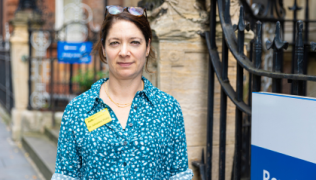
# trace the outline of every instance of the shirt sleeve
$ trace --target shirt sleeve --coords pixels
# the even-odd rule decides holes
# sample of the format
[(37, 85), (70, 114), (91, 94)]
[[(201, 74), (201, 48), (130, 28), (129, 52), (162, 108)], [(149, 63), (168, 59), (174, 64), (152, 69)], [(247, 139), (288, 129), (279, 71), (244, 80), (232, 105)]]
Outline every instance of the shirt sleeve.
[(55, 173), (52, 178), (52, 180), (59, 179), (68, 179), (66, 178), (72, 179), (72, 178), (76, 179), (80, 177), (81, 159), (78, 152), (77, 145), (72, 125), (72, 116), (73, 114), (71, 105), (68, 105), (65, 110), (63, 116), (60, 129), (58, 143), (56, 161), (55, 169)]
[(171, 147), (171, 153), (169, 157), (173, 160), (170, 161), (170, 176), (171, 174), (170, 180), (191, 180), (193, 176), (192, 170), (188, 168), (188, 162), (187, 147), (185, 131), (185, 127), (181, 108), (178, 102), (176, 100), (175, 103), (173, 107), (173, 111), (171, 114), (174, 124), (172, 132), (172, 138)]
[(81, 180), (77, 178), (73, 178), (69, 176), (64, 175), (56, 173), (54, 173), (51, 179), (52, 180)]

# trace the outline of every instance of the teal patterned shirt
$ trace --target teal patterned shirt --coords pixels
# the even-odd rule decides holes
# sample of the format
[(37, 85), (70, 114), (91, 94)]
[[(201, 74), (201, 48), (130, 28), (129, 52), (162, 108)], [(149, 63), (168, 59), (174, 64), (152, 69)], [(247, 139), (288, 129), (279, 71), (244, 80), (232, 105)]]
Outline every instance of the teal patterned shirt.
[[(105, 104), (99, 96), (100, 88), (103, 83), (108, 80), (107, 78), (97, 81), (89, 90), (75, 98), (67, 105), (62, 118), (59, 136), (55, 170), (52, 180), (65, 179), (77, 180), (78, 179), (142, 179), (146, 180), (153, 179), (174, 179), (183, 180), (192, 179), (193, 173), (188, 167), (188, 161), (186, 140), (184, 123), (181, 108), (178, 102), (171, 96), (155, 87), (146, 79), (142, 77), (144, 84), (144, 89), (137, 92), (133, 100), (125, 130), (123, 130), (116, 116), (109, 106)], [(108, 108), (112, 121), (90, 132), (88, 130), (85, 121), (85, 119), (106, 108)]]

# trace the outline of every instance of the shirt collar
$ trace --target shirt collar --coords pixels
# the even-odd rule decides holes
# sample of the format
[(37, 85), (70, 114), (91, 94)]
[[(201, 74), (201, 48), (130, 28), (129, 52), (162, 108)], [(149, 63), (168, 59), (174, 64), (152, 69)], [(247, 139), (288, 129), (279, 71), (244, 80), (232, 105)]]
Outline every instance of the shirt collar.
[[(92, 85), (90, 90), (86, 93), (89, 93), (88, 98), (88, 102), (93, 102), (91, 103), (87, 103), (89, 104), (87, 110), (87, 112), (91, 111), (93, 107), (96, 103), (97, 99), (99, 98), (99, 94), (100, 90), (102, 84), (108, 80), (110, 78), (104, 78), (99, 80)], [(144, 77), (142, 75), (142, 79), (144, 82), (144, 88), (141, 92), (140, 90), (141, 93), (142, 91), (153, 105), (154, 96), (153, 89), (154, 87), (151, 82)]]
[(154, 91), (155, 93), (154, 88), (155, 88), (149, 80), (142, 76), (142, 80), (144, 81), (144, 89), (140, 92), (144, 92), (144, 93), (151, 103), (153, 106), (154, 104), (154, 93), (155, 95)]

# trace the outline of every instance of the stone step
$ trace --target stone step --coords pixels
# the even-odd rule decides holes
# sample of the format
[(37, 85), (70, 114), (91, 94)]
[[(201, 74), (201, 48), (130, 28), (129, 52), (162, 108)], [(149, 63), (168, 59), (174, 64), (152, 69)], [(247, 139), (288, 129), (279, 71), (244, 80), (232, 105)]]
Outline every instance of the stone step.
[(53, 143), (57, 146), (59, 134), (59, 128), (47, 128), (46, 126), (44, 133)]
[(45, 178), (45, 179), (50, 180), (55, 170), (55, 165), (57, 150), (56, 145), (46, 137), (42, 134), (27, 134), (22, 137), (22, 145), (25, 150), (36, 165)]

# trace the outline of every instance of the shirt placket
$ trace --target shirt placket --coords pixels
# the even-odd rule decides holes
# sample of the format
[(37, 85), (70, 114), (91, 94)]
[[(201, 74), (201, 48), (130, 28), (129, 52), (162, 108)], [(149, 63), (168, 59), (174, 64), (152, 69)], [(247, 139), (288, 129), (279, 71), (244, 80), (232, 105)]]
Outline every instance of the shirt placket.
[[(117, 167), (118, 169), (120, 171), (115, 173), (120, 177), (123, 177), (124, 175), (124, 164), (126, 167), (126, 165), (123, 160), (122, 155), (124, 156), (124, 147), (128, 144), (125, 137), (124, 136), (123, 132), (121, 130), (120, 125), (112, 109), (101, 100), (98, 97), (95, 109), (92, 113), (93, 114), (98, 112), (105, 108), (107, 108), (111, 117), (112, 121), (104, 125), (105, 126), (109, 129), (107, 130), (114, 132), (115, 136), (114, 136), (110, 138), (115, 138), (114, 141), (115, 143), (112, 144), (111, 147), (115, 152), (115, 157), (118, 157), (118, 159), (117, 163), (119, 163), (119, 166)], [(122, 168), (123, 166), (123, 170)]]
[(133, 154), (131, 154), (133, 146), (132, 142), (133, 138), (133, 134), (135, 133), (136, 123), (134, 119), (135, 119), (135, 115), (137, 114), (137, 110), (139, 106), (140, 98), (140, 92), (137, 92), (133, 101), (131, 107), (127, 123), (125, 129), (125, 131), (123, 131), (123, 135), (125, 138), (125, 140), (123, 142), (124, 147), (121, 149), (123, 149), (122, 154), (123, 166), (122, 170), (125, 172), (123, 173), (125, 178), (128, 178), (130, 173), (130, 168), (131, 162), (133, 159)]
[(117, 154), (119, 158), (118, 162), (119, 164), (119, 171), (118, 173), (121, 178), (128, 177), (129, 177), (130, 171), (129, 162), (132, 158), (132, 154), (130, 154), (130, 151), (132, 147), (132, 137), (134, 132), (135, 126), (134, 117), (136, 114), (138, 108), (139, 100), (141, 97), (138, 92), (137, 92), (131, 106), (131, 108), (126, 126), (125, 131), (121, 128), (118, 120), (113, 110), (108, 106), (104, 103), (103, 104), (103, 108), (108, 108), (110, 115), (112, 119), (112, 122), (105, 125), (107, 126), (114, 131), (117, 136), (116, 137), (119, 143), (117, 143), (115, 148), (117, 152)]

